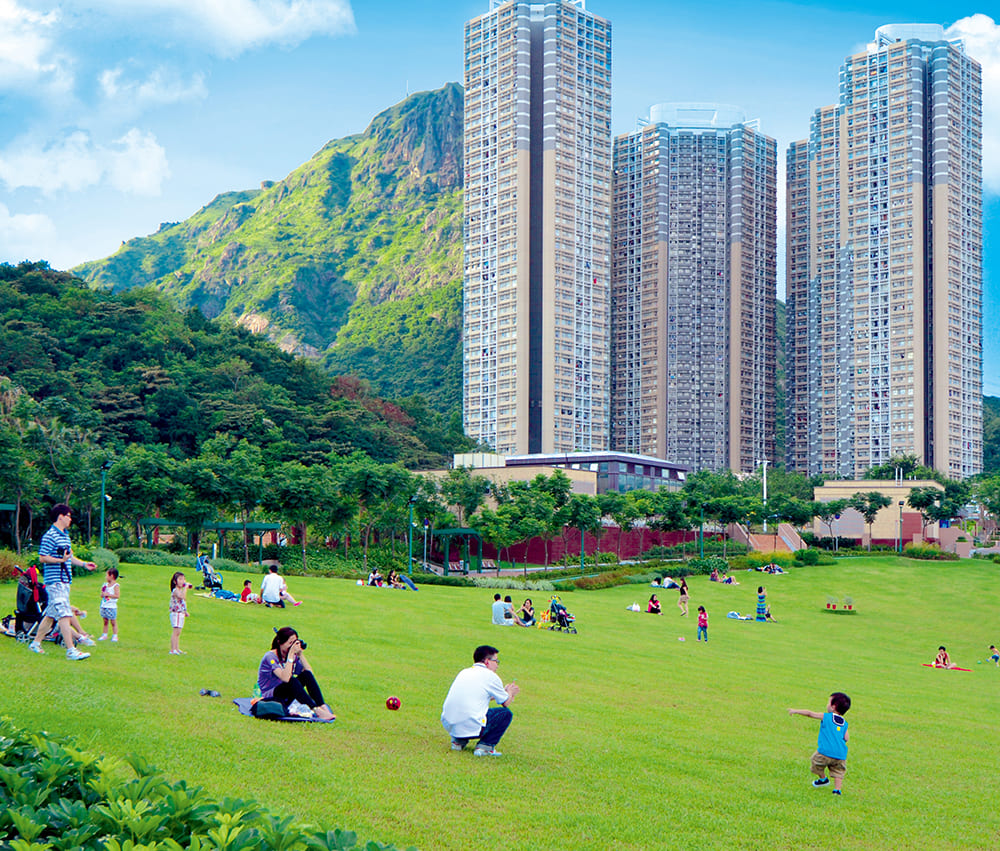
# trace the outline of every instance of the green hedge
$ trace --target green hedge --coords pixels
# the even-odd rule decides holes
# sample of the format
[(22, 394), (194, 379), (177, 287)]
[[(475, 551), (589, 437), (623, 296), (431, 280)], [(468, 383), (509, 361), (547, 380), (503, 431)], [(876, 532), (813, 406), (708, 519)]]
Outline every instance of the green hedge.
[(918, 544), (911, 543), (905, 545), (903, 555), (909, 558), (924, 560), (958, 560), (958, 554), (942, 551), (937, 545), (925, 544)]
[[(76, 748), (69, 739), (58, 739), (45, 732), (28, 732), (17, 727), (7, 718), (0, 718), (0, 848), (36, 851), (53, 848), (89, 851), (132, 851), (136, 849), (175, 851), (224, 848), (232, 851), (298, 851), (305, 848), (344, 851), (358, 847), (356, 834), (338, 829), (318, 832), (271, 814), (254, 801), (236, 798), (213, 799), (199, 787), (188, 787), (184, 781), (173, 783), (138, 755), (127, 759), (136, 779), (123, 781), (120, 767), (112, 761)], [(396, 846), (370, 841), (362, 847), (366, 851), (393, 851)]]
[[(143, 565), (173, 566), (194, 571), (197, 557), (193, 555), (176, 555), (160, 549), (132, 548), (122, 548), (115, 551), (114, 555), (122, 562)], [(224, 558), (211, 559), (212, 566), (219, 572), (225, 571), (258, 574), (262, 573), (261, 567), (256, 564), (247, 565)]]

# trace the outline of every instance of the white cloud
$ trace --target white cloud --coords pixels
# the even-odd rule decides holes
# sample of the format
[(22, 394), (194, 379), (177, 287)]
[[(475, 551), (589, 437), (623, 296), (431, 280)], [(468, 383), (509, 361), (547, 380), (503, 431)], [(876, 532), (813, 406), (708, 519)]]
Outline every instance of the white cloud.
[(991, 18), (983, 14), (976, 14), (958, 21), (946, 30), (949, 37), (961, 37), (965, 44), (966, 53), (982, 65), (983, 141), (983, 176), (987, 191), (1000, 195), (1000, 26)]
[(107, 100), (124, 101), (138, 107), (167, 104), (188, 100), (198, 100), (206, 98), (208, 93), (202, 72), (193, 74), (189, 80), (185, 81), (173, 70), (165, 67), (156, 68), (143, 80), (127, 78), (125, 71), (121, 66), (103, 71), (97, 78), (103, 95)]
[(9, 189), (34, 188), (50, 195), (58, 191), (78, 191), (106, 182), (119, 191), (139, 195), (159, 195), (163, 181), (170, 175), (166, 154), (152, 134), (134, 128), (109, 145), (96, 144), (87, 132), (75, 130), (56, 142), (40, 146), (29, 140), (21, 140), (0, 154), (0, 179)]
[(72, 86), (72, 75), (68, 59), (54, 48), (52, 34), (59, 20), (58, 12), (39, 13), (18, 4), (17, 0), (0, 0), (0, 88), (15, 89), (26, 87), (38, 87), (64, 91)]
[(28, 259), (36, 259), (43, 256), (50, 247), (56, 235), (56, 229), (49, 217), (43, 214), (12, 214), (4, 204), (0, 203), (0, 262), (18, 262)]
[(233, 56), (253, 48), (269, 44), (293, 46), (315, 35), (333, 36), (353, 33), (355, 29), (353, 13), (349, 0), (145, 0), (140, 5), (134, 0), (67, 0), (67, 5), (119, 13), (128, 18), (130, 27), (134, 30), (140, 19), (145, 18), (149, 23), (152, 35), (162, 30), (164, 20), (169, 28), (191, 39), (207, 42), (213, 51), (226, 56)]
[(104, 162), (111, 184), (120, 191), (132, 194), (155, 196), (160, 194), (162, 184), (170, 174), (165, 150), (158, 143), (153, 134), (133, 128), (115, 142), (113, 147), (104, 151)]

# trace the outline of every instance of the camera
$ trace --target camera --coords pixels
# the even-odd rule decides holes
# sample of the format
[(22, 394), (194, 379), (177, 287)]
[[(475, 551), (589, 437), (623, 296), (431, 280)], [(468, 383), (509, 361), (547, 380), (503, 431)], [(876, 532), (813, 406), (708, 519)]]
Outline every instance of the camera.
[(303, 650), (307, 649), (307, 645), (305, 641), (301, 639), (299, 639), (299, 643), (302, 650)]

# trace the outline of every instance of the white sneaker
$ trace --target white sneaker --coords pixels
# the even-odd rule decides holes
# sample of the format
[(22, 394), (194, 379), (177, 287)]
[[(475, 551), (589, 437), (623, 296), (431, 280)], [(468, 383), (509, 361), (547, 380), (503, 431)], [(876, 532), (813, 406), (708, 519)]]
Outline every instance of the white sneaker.
[(29, 650), (35, 653), (44, 655), (45, 651), (38, 642), (33, 642), (29, 643)]
[(114, 634), (110, 639), (112, 643), (118, 643), (119, 639), (118, 634)]
[(95, 646), (95, 641), (88, 635), (82, 635), (77, 639), (76, 644), (86, 646)]
[(66, 659), (73, 661), (78, 661), (86, 659), (90, 657), (91, 653), (82, 652), (74, 648), (66, 650)]
[(503, 755), (497, 751), (495, 747), (486, 745), (477, 745), (474, 751), (474, 757), (488, 756), (499, 757)]
[(97, 641), (104, 641), (108, 639), (108, 634), (104, 633), (97, 638)]

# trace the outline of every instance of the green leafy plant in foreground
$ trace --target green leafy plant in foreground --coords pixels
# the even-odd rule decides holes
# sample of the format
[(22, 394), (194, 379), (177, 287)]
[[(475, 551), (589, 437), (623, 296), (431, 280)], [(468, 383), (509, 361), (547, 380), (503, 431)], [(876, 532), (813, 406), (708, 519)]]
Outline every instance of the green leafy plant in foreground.
[[(33, 733), (20, 729), (8, 718), (0, 718), (0, 846), (15, 851), (42, 851), (46, 849), (76, 849), (114, 851), (152, 850), (179, 851), (262, 849), (269, 851), (304, 851), (312, 848), (348, 851), (357, 847), (356, 833), (337, 829), (319, 832), (307, 825), (295, 825), (291, 817), (279, 818), (265, 811), (254, 801), (228, 797), (216, 802), (200, 788), (189, 788), (184, 781), (172, 783), (143, 757), (133, 755), (126, 760), (136, 777), (126, 782), (120, 778), (120, 765), (76, 748), (71, 742), (53, 739), (46, 733)], [(371, 841), (362, 847), (367, 851), (391, 851), (396, 847)]]

